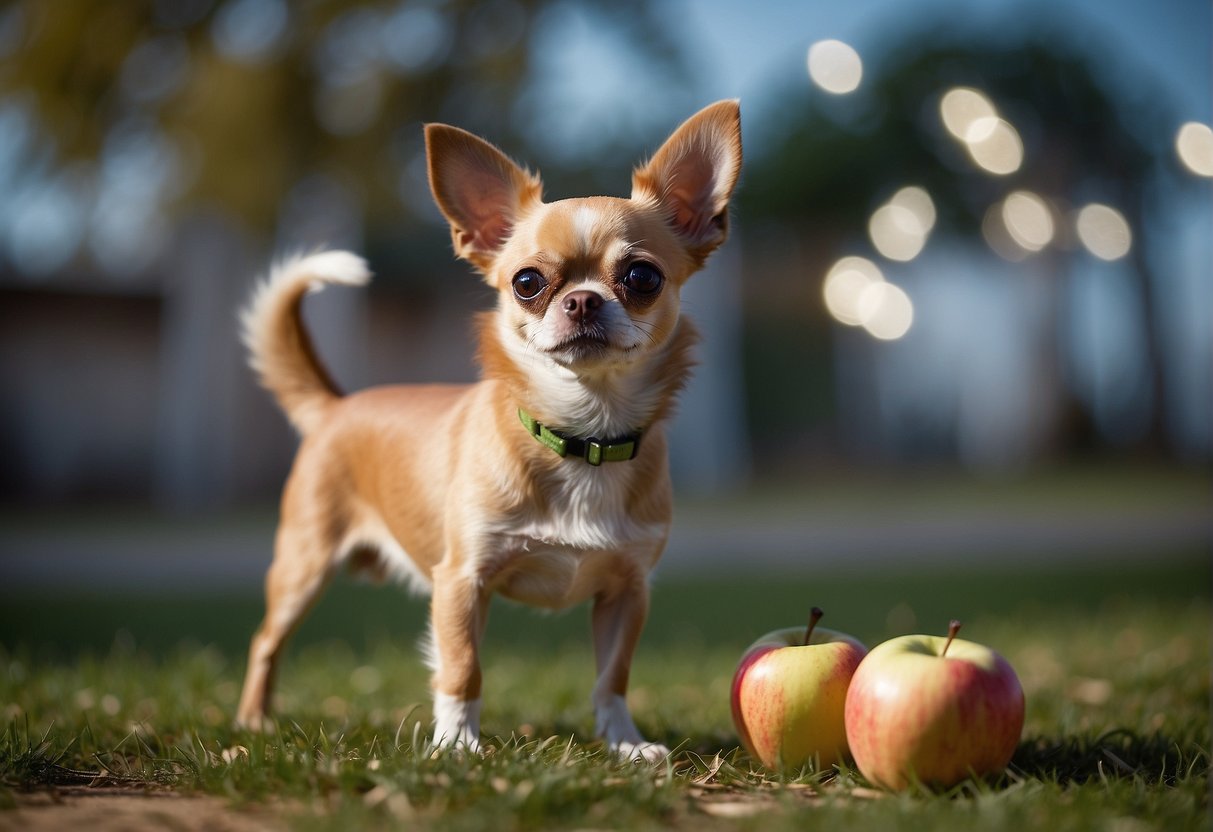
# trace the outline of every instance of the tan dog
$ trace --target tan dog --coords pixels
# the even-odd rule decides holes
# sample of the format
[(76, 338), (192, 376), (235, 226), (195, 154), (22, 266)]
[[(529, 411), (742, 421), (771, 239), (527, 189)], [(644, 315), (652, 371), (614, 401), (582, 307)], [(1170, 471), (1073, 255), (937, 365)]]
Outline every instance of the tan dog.
[(259, 728), (267, 715), (275, 666), (284, 642), (337, 569), (346, 566), (390, 574), (430, 593), (435, 745), (478, 748), (481, 694), (480, 643), (492, 594), (555, 610), (593, 599), (593, 638), (598, 674), (592, 696), (597, 732), (619, 754), (656, 761), (669, 750), (640, 736), (625, 702), (630, 665), (648, 610), (647, 576), (663, 550), (672, 517), (664, 423), (690, 368), (694, 329), (680, 317), (680, 288), (727, 235), (727, 206), (741, 166), (739, 106), (732, 100), (707, 107), (681, 126), (648, 163), (634, 172), (631, 199), (594, 197), (542, 202), (540, 182), (491, 145), (461, 129), (432, 123), (425, 130), (431, 189), (451, 228), (456, 254), (472, 263), (498, 293), (498, 307), (478, 320), (483, 381), (470, 385), (388, 386), (341, 396), (317, 361), (299, 317), (302, 296), (327, 284), (364, 284), (369, 276), (362, 260), (345, 252), (327, 252), (285, 262), (260, 287), (242, 320), (252, 365), (304, 438), (284, 492), (273, 560), (266, 579), (267, 615), (253, 639), (238, 721)]

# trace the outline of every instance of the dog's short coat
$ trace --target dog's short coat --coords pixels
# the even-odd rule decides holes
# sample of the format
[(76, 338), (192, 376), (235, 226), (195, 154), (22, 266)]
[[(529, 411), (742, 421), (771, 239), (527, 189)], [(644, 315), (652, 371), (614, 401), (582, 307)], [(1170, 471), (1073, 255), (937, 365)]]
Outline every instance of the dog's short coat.
[[(267, 614), (253, 639), (237, 721), (252, 728), (264, 724), (275, 666), (285, 641), (336, 570), (345, 566), (395, 577), (430, 593), (435, 745), (478, 749), (481, 694), (479, 646), (492, 594), (555, 610), (592, 599), (593, 640), (598, 674), (592, 696), (597, 732), (620, 755), (656, 760), (669, 752), (639, 733), (625, 703), (630, 663), (648, 611), (647, 576), (662, 552), (670, 526), (671, 502), (664, 423), (690, 369), (694, 329), (680, 316), (679, 289), (728, 234), (727, 205), (741, 169), (739, 104), (727, 100), (708, 107), (684, 123), (634, 175), (631, 198), (592, 197), (542, 202), (540, 181), (490, 144), (460, 129), (431, 123), (425, 130), (431, 190), (449, 223), (456, 254), (472, 263), (498, 293), (498, 307), (477, 322), (484, 379), (471, 385), (386, 386), (341, 396), (317, 360), (299, 316), (302, 296), (329, 284), (363, 285), (370, 277), (361, 258), (336, 250), (286, 261), (273, 270), (243, 315), (252, 366), (303, 437), (282, 501), (273, 561), (266, 579)], [(558, 453), (571, 447), (581, 449), (584, 459)]]

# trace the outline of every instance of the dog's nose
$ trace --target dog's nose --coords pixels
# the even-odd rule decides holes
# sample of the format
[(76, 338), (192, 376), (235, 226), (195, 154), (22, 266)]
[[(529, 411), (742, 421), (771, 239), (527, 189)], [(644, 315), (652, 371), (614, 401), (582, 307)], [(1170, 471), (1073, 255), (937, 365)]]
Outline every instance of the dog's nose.
[(571, 292), (565, 296), (562, 302), (562, 307), (568, 317), (575, 323), (581, 324), (593, 322), (603, 304), (603, 299), (598, 293), (587, 290), (579, 290)]

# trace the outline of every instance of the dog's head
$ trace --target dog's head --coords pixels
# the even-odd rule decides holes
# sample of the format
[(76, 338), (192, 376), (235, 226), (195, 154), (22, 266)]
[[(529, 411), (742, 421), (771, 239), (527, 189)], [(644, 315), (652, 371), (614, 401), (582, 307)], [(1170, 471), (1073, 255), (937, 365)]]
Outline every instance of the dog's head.
[(705, 108), (680, 126), (648, 163), (634, 170), (631, 198), (587, 197), (544, 203), (540, 179), (517, 165), (492, 145), (459, 128), (431, 123), (425, 130), (430, 182), (436, 202), (450, 223), (456, 254), (472, 263), (499, 293), (500, 331), (518, 347), (574, 370), (627, 363), (664, 345), (674, 331), (679, 317), (679, 289), (728, 234), (727, 205), (742, 165), (738, 102), (726, 100)]

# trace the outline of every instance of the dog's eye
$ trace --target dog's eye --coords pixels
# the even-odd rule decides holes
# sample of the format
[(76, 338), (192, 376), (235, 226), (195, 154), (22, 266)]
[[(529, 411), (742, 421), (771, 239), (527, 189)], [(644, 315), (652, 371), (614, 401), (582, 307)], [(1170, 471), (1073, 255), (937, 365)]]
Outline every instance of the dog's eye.
[(623, 279), (623, 284), (628, 290), (640, 295), (652, 295), (660, 290), (664, 280), (662, 274), (651, 264), (644, 262), (637, 262), (632, 264)]
[(537, 297), (548, 284), (545, 278), (537, 271), (533, 269), (528, 269), (519, 273), (513, 278), (512, 285), (516, 296), (521, 300), (531, 300)]

